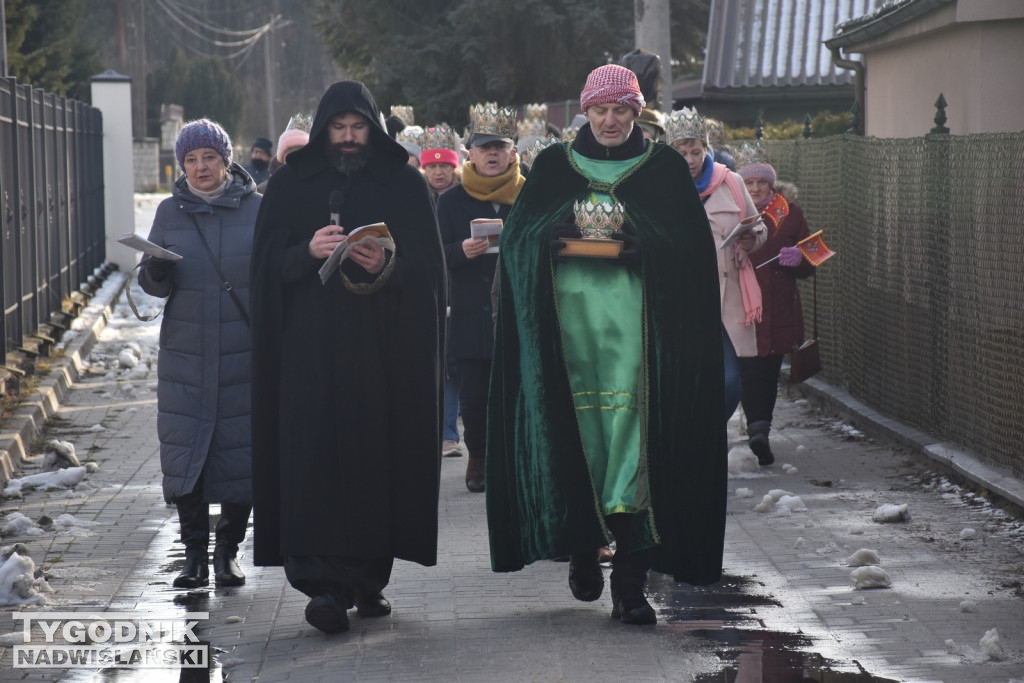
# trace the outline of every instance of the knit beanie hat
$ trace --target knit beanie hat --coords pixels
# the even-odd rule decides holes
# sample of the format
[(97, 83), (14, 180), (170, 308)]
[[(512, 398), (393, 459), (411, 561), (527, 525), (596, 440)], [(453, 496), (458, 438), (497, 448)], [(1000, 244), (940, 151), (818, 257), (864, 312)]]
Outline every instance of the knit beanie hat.
[(776, 173), (773, 167), (767, 163), (752, 163), (739, 169), (738, 173), (744, 180), (753, 179), (762, 179), (768, 181), (770, 187), (774, 188), (776, 184)]
[(588, 76), (580, 97), (581, 110), (585, 111), (592, 105), (611, 103), (628, 105), (638, 117), (646, 103), (640, 88), (636, 74), (628, 68), (612, 64), (608, 64), (593, 70)]
[(267, 138), (263, 137), (257, 137), (254, 141), (252, 147), (253, 149), (258, 148), (262, 149), (264, 151), (269, 155), (271, 152), (273, 145), (272, 141)]
[(200, 119), (185, 124), (178, 135), (175, 145), (175, 154), (180, 167), (184, 170), (184, 158), (189, 152), (202, 148), (210, 148), (219, 153), (224, 160), (226, 166), (231, 166), (233, 153), (231, 139), (225, 130), (217, 123), (208, 119)]
[(293, 151), (294, 148), (299, 148), (305, 146), (309, 140), (309, 133), (304, 130), (294, 128), (283, 131), (278, 141), (276, 157), (280, 163), (284, 163), (288, 152)]
[(744, 180), (753, 179), (762, 179), (768, 181), (771, 188), (775, 188), (777, 178), (775, 170), (771, 164), (763, 142), (759, 141), (752, 144), (748, 142), (743, 143), (736, 152), (735, 161), (739, 174)]

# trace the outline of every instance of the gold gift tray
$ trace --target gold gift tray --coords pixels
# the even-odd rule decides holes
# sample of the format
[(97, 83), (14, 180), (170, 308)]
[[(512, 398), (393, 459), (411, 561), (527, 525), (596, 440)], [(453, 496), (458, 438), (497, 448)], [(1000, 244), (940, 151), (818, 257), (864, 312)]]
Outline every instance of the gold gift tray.
[(566, 246), (558, 252), (560, 256), (570, 256), (604, 258), (618, 258), (622, 249), (623, 242), (615, 239), (597, 238), (562, 238)]

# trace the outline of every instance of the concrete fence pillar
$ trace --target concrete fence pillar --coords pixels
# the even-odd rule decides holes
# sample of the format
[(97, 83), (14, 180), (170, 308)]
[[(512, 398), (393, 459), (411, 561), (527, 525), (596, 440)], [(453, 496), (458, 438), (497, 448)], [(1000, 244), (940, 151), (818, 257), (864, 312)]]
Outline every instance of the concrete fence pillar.
[(134, 231), (135, 222), (134, 209), (134, 164), (131, 89), (131, 77), (109, 70), (90, 79), (92, 105), (101, 111), (103, 120), (102, 129), (103, 174), (105, 217), (105, 251), (107, 260), (117, 265), (121, 271), (128, 272), (136, 265), (139, 253), (118, 243), (117, 239), (124, 233)]

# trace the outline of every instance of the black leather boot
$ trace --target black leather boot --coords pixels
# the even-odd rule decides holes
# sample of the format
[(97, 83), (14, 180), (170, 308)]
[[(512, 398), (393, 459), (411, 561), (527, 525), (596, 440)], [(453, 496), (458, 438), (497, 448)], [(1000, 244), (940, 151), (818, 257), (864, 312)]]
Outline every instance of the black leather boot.
[(775, 458), (770, 446), (769, 440), (770, 422), (762, 420), (749, 423), (747, 427), (748, 435), (748, 444), (752, 451), (758, 458), (759, 465), (764, 466), (768, 466), (774, 464)]
[(636, 553), (632, 549), (632, 526), (634, 519), (634, 514), (621, 513), (607, 516), (606, 522), (616, 539), (616, 550), (612, 560), (612, 572), (610, 576), (612, 604), (612, 617), (618, 619), (623, 623), (637, 625), (648, 625), (656, 623), (656, 612), (646, 599), (646, 584), (648, 569), (645, 554), (641, 551)]
[(578, 600), (586, 602), (594, 601), (600, 598), (604, 588), (604, 578), (598, 557), (598, 549), (592, 551), (579, 554), (571, 554), (569, 560), (569, 586), (573, 596)]
[(173, 580), (173, 586), (179, 588), (195, 588), (209, 585), (209, 557), (206, 551), (187, 548), (184, 564), (181, 573)]
[(209, 508), (207, 503), (203, 501), (200, 493), (194, 491), (175, 500), (179, 518), (181, 540), (185, 547), (185, 562), (181, 572), (173, 581), (173, 586), (180, 588), (194, 588), (209, 585), (209, 558), (208, 554), (209, 536)]
[(656, 624), (656, 612), (647, 600), (646, 591), (647, 569), (642, 557), (642, 553), (633, 553), (619, 560), (613, 559), (613, 567), (611, 576), (612, 616), (625, 624), (640, 625)]
[(468, 459), (465, 479), (467, 488), (470, 492), (479, 493), (484, 492), (485, 488), (485, 471), (484, 458), (480, 457), (475, 457), (471, 454)]
[(215, 584), (224, 587), (239, 586), (245, 584), (245, 576), (239, 567), (236, 560), (238, 547), (243, 540), (251, 509), (251, 505), (232, 503), (221, 503), (221, 515), (215, 530), (215, 548), (213, 557)]

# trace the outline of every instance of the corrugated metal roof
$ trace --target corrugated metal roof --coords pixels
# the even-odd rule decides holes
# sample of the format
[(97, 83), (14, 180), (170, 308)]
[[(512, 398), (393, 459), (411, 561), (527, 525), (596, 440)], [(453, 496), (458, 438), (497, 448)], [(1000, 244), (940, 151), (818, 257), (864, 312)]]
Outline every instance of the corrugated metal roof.
[(712, 0), (704, 76), (704, 89), (853, 84), (853, 72), (835, 67), (824, 41), (836, 35), (836, 25), (871, 12), (883, 4), (883, 0)]

